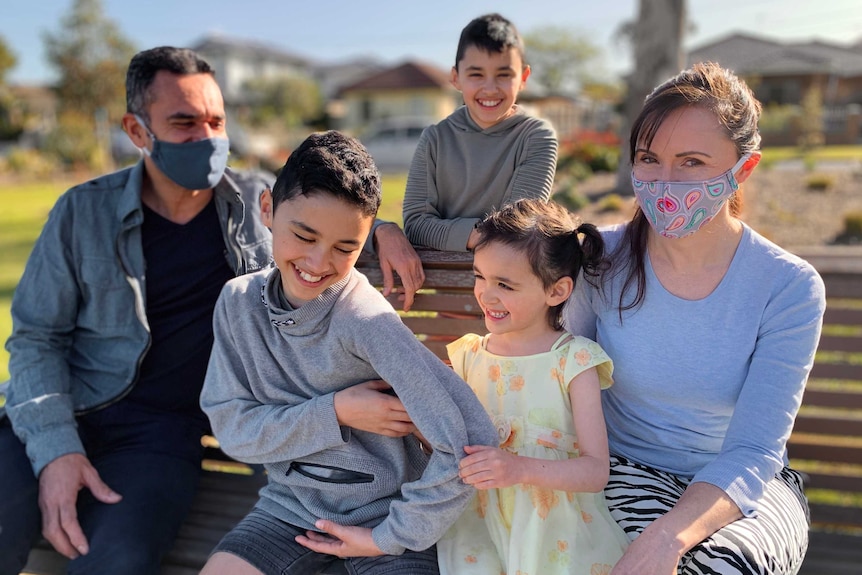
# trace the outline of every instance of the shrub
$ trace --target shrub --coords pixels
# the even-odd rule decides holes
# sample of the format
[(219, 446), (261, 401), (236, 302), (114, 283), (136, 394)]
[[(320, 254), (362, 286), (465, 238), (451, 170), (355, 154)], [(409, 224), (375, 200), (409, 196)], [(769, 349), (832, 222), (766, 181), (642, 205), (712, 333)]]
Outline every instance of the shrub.
[(33, 149), (17, 148), (13, 148), (5, 159), (4, 166), (4, 170), (16, 175), (42, 177), (49, 175), (57, 168), (57, 163), (42, 153)]
[(45, 144), (45, 150), (58, 158), (67, 166), (77, 168), (85, 168), (100, 172), (105, 166), (106, 159), (101, 147), (92, 121), (82, 114), (75, 112), (65, 112), (60, 116), (57, 126), (48, 134)]
[(603, 213), (612, 212), (620, 212), (625, 208), (626, 202), (619, 194), (613, 193), (603, 197), (598, 203), (598, 211)]
[(844, 215), (844, 229), (841, 236), (856, 238), (857, 240), (862, 240), (862, 212), (851, 212)]
[(590, 202), (588, 198), (576, 191), (575, 187), (571, 187), (559, 190), (553, 195), (552, 199), (560, 204), (571, 212), (577, 212), (588, 206)]
[(582, 163), (589, 167), (592, 172), (615, 172), (619, 163), (619, 147), (615, 145), (603, 144), (589, 141), (573, 140), (561, 145), (558, 154), (558, 173), (561, 169), (565, 172), (571, 164)]
[(831, 176), (823, 174), (816, 174), (809, 176), (806, 180), (807, 189), (814, 191), (825, 191), (831, 188), (834, 184), (834, 178)]

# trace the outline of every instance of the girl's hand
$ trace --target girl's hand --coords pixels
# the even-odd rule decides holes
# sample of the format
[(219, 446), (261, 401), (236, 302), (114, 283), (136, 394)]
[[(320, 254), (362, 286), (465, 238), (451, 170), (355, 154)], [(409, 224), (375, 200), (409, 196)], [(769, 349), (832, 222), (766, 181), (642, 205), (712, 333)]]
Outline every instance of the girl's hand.
[(496, 447), (477, 445), (475, 446), (465, 446), (465, 451), (468, 455), (459, 462), (459, 474), (463, 482), (478, 489), (488, 489), (505, 487), (521, 483), (521, 457)]
[(315, 527), (325, 533), (320, 533), (312, 531), (307, 531), (305, 536), (297, 536), (296, 541), (305, 547), (318, 553), (334, 555), (342, 558), (351, 557), (368, 557), (379, 556), (384, 554), (373, 541), (371, 534), (371, 529), (351, 526), (343, 526), (331, 521), (321, 519), (315, 523)]

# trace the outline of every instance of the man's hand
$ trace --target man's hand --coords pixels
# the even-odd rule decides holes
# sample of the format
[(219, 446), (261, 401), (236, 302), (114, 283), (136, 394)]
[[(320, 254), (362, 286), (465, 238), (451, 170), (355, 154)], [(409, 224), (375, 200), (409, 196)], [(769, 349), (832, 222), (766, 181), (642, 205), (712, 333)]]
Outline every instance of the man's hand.
[(384, 393), (392, 388), (383, 380), (372, 380), (349, 387), (336, 393), (334, 397), (334, 406), (339, 424), (349, 427), (390, 437), (403, 437), (415, 431), (415, 427), (398, 397)]
[(347, 526), (343, 526), (327, 520), (318, 520), (315, 526), (326, 534), (311, 531), (307, 531), (305, 536), (296, 536), (296, 542), (316, 552), (333, 555), (343, 558), (352, 557), (370, 557), (379, 556), (384, 554), (373, 541), (370, 529), (366, 528)]
[(408, 311), (412, 305), (415, 292), (421, 287), (425, 279), (421, 261), (401, 229), (395, 223), (385, 223), (376, 227), (374, 235), (374, 242), (383, 277), (384, 285), (383, 295), (387, 296), (394, 291), (394, 284), (393, 269), (401, 279), (404, 290), (404, 311)]
[(39, 478), (39, 505), (42, 515), (42, 534), (59, 553), (71, 559), (87, 554), (89, 550), (88, 543), (78, 522), (76, 504), (79, 491), (84, 487), (88, 488), (96, 499), (104, 503), (116, 503), (121, 500), (121, 496), (109, 488), (99, 477), (98, 473), (83, 454), (72, 453), (58, 457), (43, 468)]

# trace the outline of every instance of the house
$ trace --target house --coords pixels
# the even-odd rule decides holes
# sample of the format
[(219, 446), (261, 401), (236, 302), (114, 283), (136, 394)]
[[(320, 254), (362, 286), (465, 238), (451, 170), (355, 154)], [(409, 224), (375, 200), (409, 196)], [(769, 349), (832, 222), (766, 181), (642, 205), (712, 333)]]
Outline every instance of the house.
[(403, 117), (419, 117), (437, 121), (446, 117), (461, 103), (460, 95), (449, 82), (449, 73), (433, 65), (415, 61), (408, 61), (382, 70), (341, 88), (337, 94), (343, 113), (338, 125), (340, 129), (359, 133), (370, 125), (392, 118)]
[[(862, 42), (852, 45), (842, 45), (820, 41), (796, 42), (782, 42), (747, 34), (736, 33), (692, 50), (688, 54), (688, 63), (713, 61), (733, 70), (747, 81), (767, 110), (780, 106), (799, 106), (812, 89), (819, 91), (823, 106), (824, 132), (826, 143), (841, 144), (858, 143), (862, 137), (860, 114), (862, 103)], [(795, 144), (794, 131), (798, 131), (798, 118), (774, 134), (764, 133), (764, 140), (772, 144)]]
[(189, 47), (202, 56), (214, 70), (216, 79), (222, 91), (226, 106), (230, 109), (235, 109), (248, 103), (248, 95), (245, 89), (247, 83), (252, 80), (269, 79), (294, 76), (312, 78), (312, 62), (308, 59), (262, 43), (225, 37), (221, 35), (210, 34)]

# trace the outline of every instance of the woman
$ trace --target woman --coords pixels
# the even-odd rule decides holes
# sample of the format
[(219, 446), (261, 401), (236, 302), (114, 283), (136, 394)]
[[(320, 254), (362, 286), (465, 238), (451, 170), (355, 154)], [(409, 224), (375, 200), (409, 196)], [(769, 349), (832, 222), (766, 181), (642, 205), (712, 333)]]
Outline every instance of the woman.
[(715, 64), (699, 64), (654, 89), (633, 125), (630, 143), (633, 163), (632, 181), (639, 208), (631, 222), (604, 231), (611, 262), (596, 287), (581, 281), (565, 312), (569, 331), (596, 339), (615, 362), (615, 385), (602, 393), (611, 453), (611, 478), (605, 493), (612, 514), (633, 541), (612, 574), (789, 574), (798, 572), (807, 546), (808, 510), (799, 474), (787, 466), (786, 445), (813, 360), (825, 307), (824, 283), (810, 265), (760, 236), (740, 220), (740, 184), (748, 179), (760, 160), (758, 123), (760, 105), (744, 82)]

